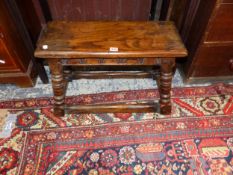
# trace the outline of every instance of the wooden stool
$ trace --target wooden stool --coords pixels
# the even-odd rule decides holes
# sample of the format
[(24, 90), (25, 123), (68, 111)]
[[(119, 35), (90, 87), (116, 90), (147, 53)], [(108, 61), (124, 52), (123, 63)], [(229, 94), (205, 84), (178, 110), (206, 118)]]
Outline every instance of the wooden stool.
[[(60, 116), (64, 115), (64, 111), (69, 112), (84, 112), (88, 113), (107, 112), (151, 112), (156, 110), (156, 102), (137, 101), (134, 103), (127, 103), (91, 105), (65, 106), (64, 99), (65, 99), (66, 81), (75, 78), (100, 78), (104, 77), (111, 78), (119, 77), (124, 78), (131, 77), (129, 78), (148, 77), (155, 78), (157, 74), (159, 77), (160, 104), (159, 111), (163, 114), (171, 114), (171, 103), (170, 96), (172, 78), (175, 65), (175, 58), (187, 56), (187, 52), (172, 22), (76, 22), (54, 21), (49, 23), (43, 32), (41, 37), (38, 42), (37, 48), (34, 55), (39, 58), (46, 58), (50, 68), (52, 76), (52, 83), (54, 94), (54, 114)], [(91, 71), (85, 72), (80, 70), (89, 68), (94, 66), (102, 68), (109, 71)], [(77, 66), (78, 71), (74, 72), (70, 71), (66, 66)], [(158, 75), (154, 66), (160, 66), (160, 72)], [(148, 67), (152, 68), (148, 71), (140, 71)], [(136, 72), (126, 72), (126, 70), (139, 70)], [(123, 71), (114, 71), (118, 68)], [(63, 71), (63, 67), (67, 68)]]

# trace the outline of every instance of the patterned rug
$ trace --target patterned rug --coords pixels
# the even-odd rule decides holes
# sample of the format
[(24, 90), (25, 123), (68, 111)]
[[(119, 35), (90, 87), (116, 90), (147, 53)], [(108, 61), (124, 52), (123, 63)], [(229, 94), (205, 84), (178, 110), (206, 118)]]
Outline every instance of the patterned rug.
[[(17, 115), (17, 121), (10, 137), (4, 139), (0, 139), (0, 174), (15, 175), (13, 174), (26, 175), (76, 175), (80, 174), (97, 175), (107, 175), (156, 174), (160, 175), (171, 174), (205, 175), (214, 174), (233, 174), (233, 85), (218, 84), (214, 86), (190, 88), (174, 88), (172, 94), (173, 98), (172, 115), (165, 116), (154, 113), (78, 114), (72, 114), (59, 118), (54, 115), (51, 107), (53, 103), (53, 98), (45, 98), (18, 100), (1, 102), (0, 109), (7, 109), (11, 115)], [(66, 99), (66, 104), (78, 104), (111, 103), (123, 101), (158, 99), (158, 94), (157, 90), (135, 90), (87, 95), (73, 96)]]

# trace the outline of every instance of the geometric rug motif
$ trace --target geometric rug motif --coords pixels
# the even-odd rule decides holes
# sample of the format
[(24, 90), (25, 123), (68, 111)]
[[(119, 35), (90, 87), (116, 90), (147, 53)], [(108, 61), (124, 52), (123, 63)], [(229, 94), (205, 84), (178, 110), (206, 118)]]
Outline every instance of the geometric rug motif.
[(22, 161), (17, 170), (20, 174), (116, 174), (161, 174), (165, 173), (174, 174), (216, 174), (221, 172), (225, 174), (232, 174), (233, 160), (232, 152), (233, 146), (233, 126), (232, 117), (212, 117), (210, 118), (198, 118), (187, 120), (182, 119), (158, 120), (150, 120), (137, 122), (115, 123), (89, 127), (78, 127), (60, 128), (38, 131), (36, 130), (27, 132), (21, 157)]
[[(219, 174), (233, 174), (233, 85), (218, 84), (216, 85), (207, 87), (185, 88), (174, 88), (172, 94), (172, 114), (165, 116), (155, 113), (127, 113), (85, 114), (70, 114), (59, 118), (54, 115), (52, 109), (53, 99), (49, 98), (30, 99), (1, 102), (0, 108), (4, 108), (11, 109), (11, 113), (17, 114), (16, 128), (12, 131), (11, 136), (5, 139), (0, 139), (0, 174), (25, 174), (29, 175), (40, 174), (54, 174), (58, 175), (81, 174), (89, 174), (91, 175), (102, 174), (112, 175), (117, 174), (122, 174), (126, 175), (133, 174), (196, 174), (200, 175)], [(81, 104), (110, 103), (124, 101), (158, 99), (158, 90), (150, 90), (127, 91), (85, 95), (69, 97), (65, 100), (67, 104)]]

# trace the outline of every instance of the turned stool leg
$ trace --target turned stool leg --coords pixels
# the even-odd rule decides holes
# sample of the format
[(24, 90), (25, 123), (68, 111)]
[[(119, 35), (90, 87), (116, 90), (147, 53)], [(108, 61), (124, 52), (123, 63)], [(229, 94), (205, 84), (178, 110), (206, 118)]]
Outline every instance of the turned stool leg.
[(60, 61), (60, 59), (51, 59), (47, 61), (49, 62), (48, 63), (50, 68), (51, 74), (52, 84), (54, 96), (54, 114), (57, 116), (64, 116), (64, 108), (65, 90), (65, 82), (63, 76), (63, 69), (62, 65)]
[(161, 114), (170, 114), (171, 112), (171, 88), (173, 72), (173, 68), (175, 65), (175, 59), (169, 58), (170, 59), (162, 60), (161, 59), (161, 63), (160, 83), (159, 87), (160, 95), (160, 110)]

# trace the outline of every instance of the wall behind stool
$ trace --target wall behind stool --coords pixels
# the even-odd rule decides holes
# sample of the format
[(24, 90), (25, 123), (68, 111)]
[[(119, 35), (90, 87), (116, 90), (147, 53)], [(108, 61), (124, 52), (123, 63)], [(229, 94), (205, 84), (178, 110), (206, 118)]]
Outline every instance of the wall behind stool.
[[(151, 8), (152, 0), (74, 0), (33, 0), (35, 7), (36, 5), (37, 13), (41, 17), (42, 24), (46, 21), (53, 20), (62, 20), (75, 21), (98, 20), (149, 20)], [(43, 21), (42, 15), (44, 16), (45, 20)]]

